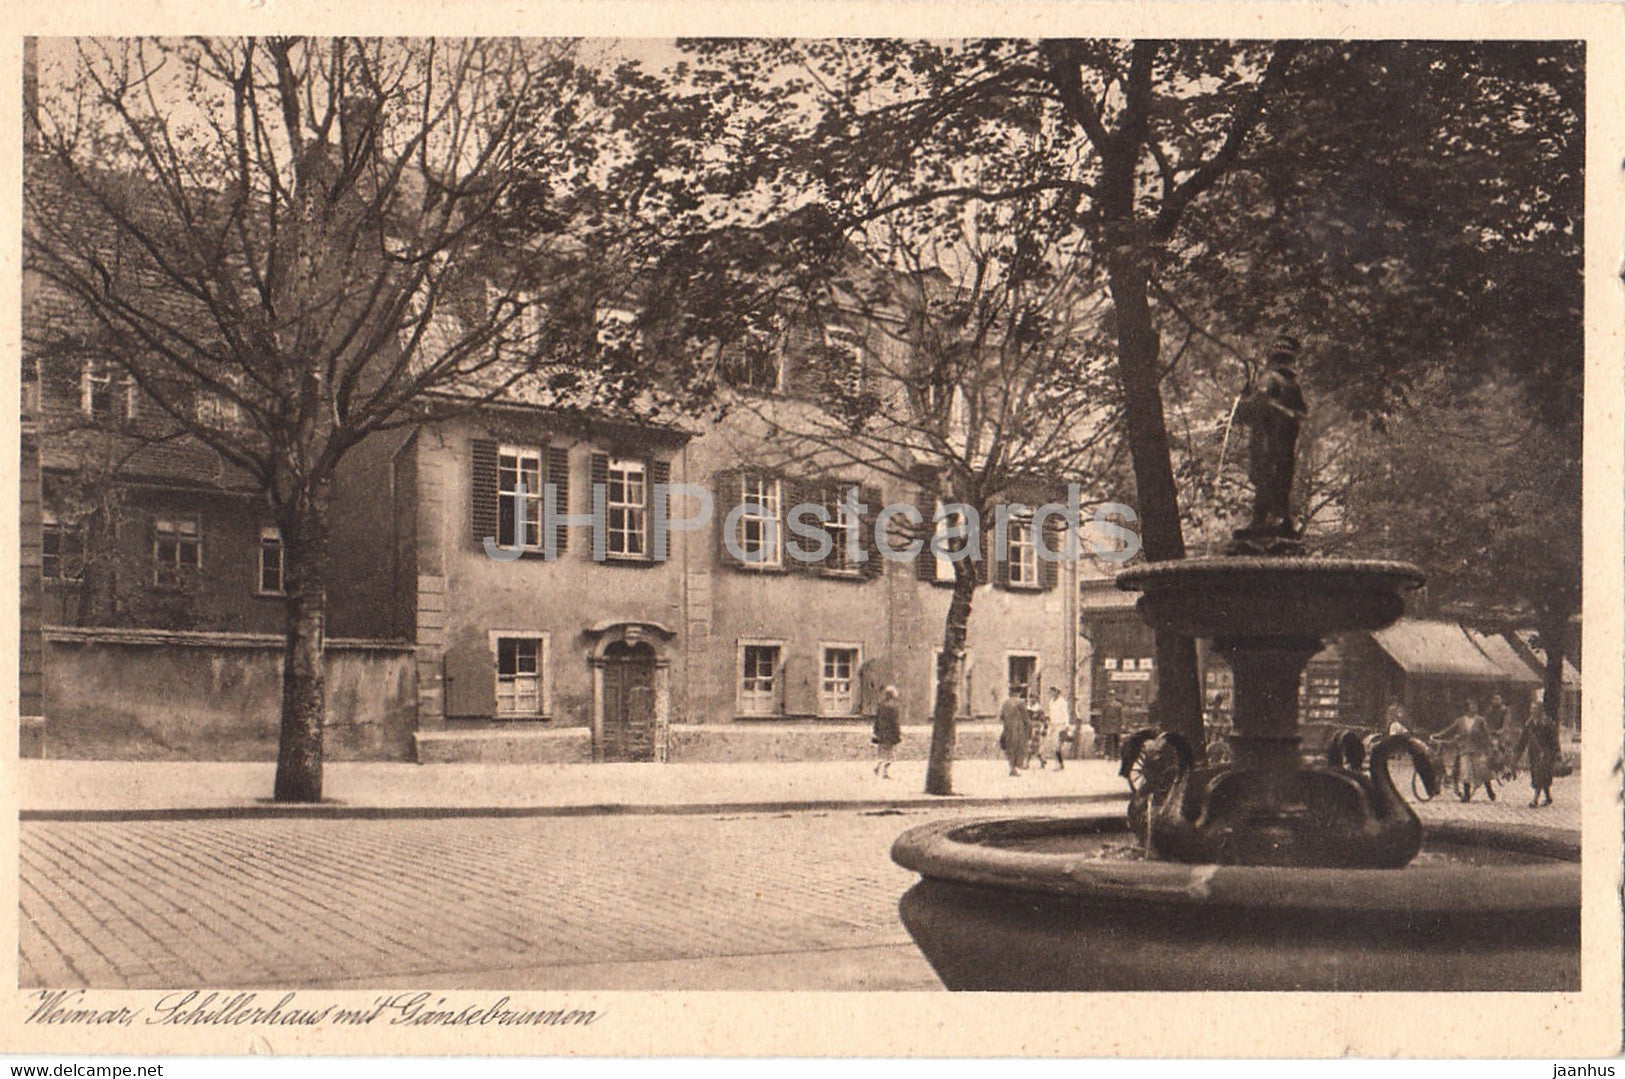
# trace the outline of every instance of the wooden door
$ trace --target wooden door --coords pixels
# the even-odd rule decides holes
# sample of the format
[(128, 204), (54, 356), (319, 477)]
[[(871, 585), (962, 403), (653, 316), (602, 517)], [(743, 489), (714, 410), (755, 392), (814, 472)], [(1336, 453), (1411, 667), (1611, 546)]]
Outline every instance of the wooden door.
[(607, 761), (651, 761), (655, 760), (654, 656), (652, 648), (645, 642), (630, 645), (616, 641), (606, 648), (604, 658), (603, 758)]

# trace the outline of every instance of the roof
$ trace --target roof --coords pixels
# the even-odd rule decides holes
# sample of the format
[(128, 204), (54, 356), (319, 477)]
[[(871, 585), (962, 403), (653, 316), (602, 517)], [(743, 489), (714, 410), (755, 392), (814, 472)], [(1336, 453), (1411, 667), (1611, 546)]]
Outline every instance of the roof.
[(1486, 634), (1468, 629), (1468, 636), (1491, 661), (1504, 672), (1509, 680), (1525, 685), (1534, 686), (1542, 683), (1541, 677), (1517, 652), (1504, 636), (1496, 634)]
[(1479, 681), (1505, 681), (1510, 677), (1476, 645), (1459, 624), (1448, 622), (1403, 620), (1386, 629), (1371, 633), (1373, 641), (1408, 674)]

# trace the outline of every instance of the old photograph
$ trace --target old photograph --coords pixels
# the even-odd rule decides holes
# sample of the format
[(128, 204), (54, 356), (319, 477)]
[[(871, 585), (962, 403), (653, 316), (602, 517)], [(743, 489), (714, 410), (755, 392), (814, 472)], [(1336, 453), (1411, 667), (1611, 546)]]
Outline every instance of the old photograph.
[[(1476, 37), (1242, 31), (1219, 35), (825, 34), (718, 36), (27, 36), (20, 40), (20, 612), (16, 1023), (37, 1033), (99, 1023), (274, 1038), (353, 1028), (467, 1031), (454, 1051), (481, 1053), (483, 1031), (550, 1028), (549, 1052), (595, 1051), (623, 993), (900, 993), (1020, 1009), (1020, 994), (1187, 993), (1216, 1008), (1252, 992), (1575, 1002), (1618, 981), (1618, 909), (1581, 913), (1593, 837), (1621, 740), (1617, 699), (1594, 701), (1582, 672), (1618, 665), (1615, 596), (1595, 595), (1582, 492), (1599, 457), (1588, 356), (1588, 125), (1601, 59), (1587, 33)], [(953, 1039), (957, 1052), (1114, 1053), (1101, 1031), (1061, 1024), (1025, 1050)]]

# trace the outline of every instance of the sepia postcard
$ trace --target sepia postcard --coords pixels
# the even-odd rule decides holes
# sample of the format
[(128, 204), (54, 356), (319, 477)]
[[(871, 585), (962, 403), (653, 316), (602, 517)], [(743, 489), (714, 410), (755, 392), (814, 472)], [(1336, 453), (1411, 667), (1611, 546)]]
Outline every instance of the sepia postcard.
[(1599, 1058), (1622, 1051), (1622, 621), (1622, 12), (1613, 4), (1357, 3), (247, 4), (26, 4), (0, 34), (1, 256), (7, 401), (4, 635), (3, 857), (15, 857), (14, 945), (0, 948), (0, 1050), (55, 1055)]

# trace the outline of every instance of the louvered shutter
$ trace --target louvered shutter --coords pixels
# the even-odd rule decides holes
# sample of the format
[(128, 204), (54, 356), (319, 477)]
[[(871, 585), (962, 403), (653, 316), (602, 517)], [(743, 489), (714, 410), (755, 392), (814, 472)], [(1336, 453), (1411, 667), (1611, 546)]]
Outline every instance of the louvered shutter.
[(671, 535), (668, 530), (667, 540), (668, 546), (665, 557), (657, 556), (654, 541), (654, 511), (656, 497), (660, 499), (663, 506), (663, 512), (669, 517), (668, 495), (662, 490), (670, 481), (671, 466), (669, 461), (651, 460), (647, 466), (648, 487), (647, 492), (648, 503), (645, 518), (647, 531), (645, 548), (651, 560), (664, 562), (670, 554)]
[(981, 557), (976, 561), (978, 585), (985, 585), (995, 578), (995, 565), (998, 572), (1005, 572), (1006, 561), (1003, 557), (1004, 552), (995, 552), (993, 543), (994, 531), (991, 527), (984, 527), (981, 532), (979, 549)]
[(715, 473), (713, 479), (715, 497), (713, 519), (719, 564), (737, 566), (741, 562), (730, 553), (726, 541), (728, 531), (727, 522), (728, 515), (739, 504), (741, 496), (741, 471), (733, 469), (724, 469)]
[[(824, 564), (821, 560), (805, 560), (792, 554), (792, 545), (804, 554), (811, 554), (817, 547), (817, 539), (807, 539), (790, 531), (790, 510), (805, 503), (815, 503), (821, 498), (821, 487), (816, 483), (785, 477), (780, 482), (780, 526), (781, 530), (780, 545), (785, 568), (793, 572), (817, 573)], [(804, 526), (814, 519), (804, 514), (801, 521)]]
[[(570, 476), (568, 447), (549, 445), (545, 450), (546, 466), (546, 482), (552, 484), (555, 490), (555, 506), (560, 517), (568, 514), (570, 502)], [(542, 526), (554, 528), (556, 553), (561, 554), (568, 549), (568, 527), (562, 523), (544, 521)]]
[(486, 538), (497, 538), (499, 510), (498, 501), (498, 445), (495, 441), (476, 439), (471, 442), (471, 512), (472, 538), (476, 547), (483, 548)]
[[(1052, 518), (1046, 520), (1042, 529), (1044, 550), (1038, 549), (1038, 531), (1034, 531), (1035, 555), (1038, 563), (1039, 581), (1042, 591), (1052, 591), (1057, 587), (1059, 576), (1059, 558), (1062, 552), (1065, 535), (1063, 527), (1053, 522)], [(1055, 557), (1046, 557), (1045, 550), (1051, 553)]]
[(920, 493), (917, 507), (920, 513), (925, 533), (922, 544), (915, 561), (916, 576), (918, 580), (933, 583), (937, 580), (937, 560), (931, 550), (931, 541), (935, 535), (934, 521), (937, 502), (926, 490)]
[[(589, 484), (588, 488), (589, 508), (595, 505), (600, 497), (604, 498), (607, 506), (608, 490), (608, 455), (600, 452), (594, 452), (589, 455)], [(604, 540), (606, 556), (611, 558), (618, 557), (607, 548), (609, 540), (607, 534)], [(607, 530), (607, 509), (604, 526)], [(596, 536), (593, 548), (596, 549)]]
[(866, 509), (859, 523), (860, 547), (868, 557), (861, 563), (862, 575), (870, 581), (884, 575), (887, 558), (876, 548), (876, 521), (882, 505), (882, 495), (877, 487), (866, 485), (860, 489), (860, 499)]

